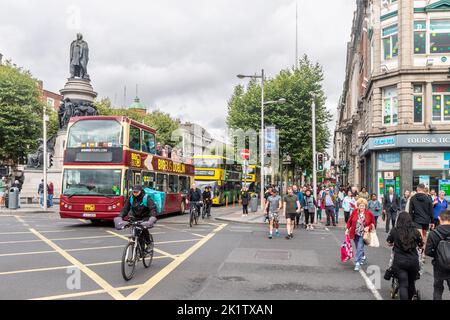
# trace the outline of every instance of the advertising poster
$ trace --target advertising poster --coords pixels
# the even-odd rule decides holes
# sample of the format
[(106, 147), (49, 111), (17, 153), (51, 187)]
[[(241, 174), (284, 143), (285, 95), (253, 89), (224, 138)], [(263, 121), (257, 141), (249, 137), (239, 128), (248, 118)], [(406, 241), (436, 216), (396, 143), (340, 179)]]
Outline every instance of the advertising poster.
[(419, 176), (419, 184), (424, 184), (428, 189), (430, 185), (430, 176)]
[(450, 180), (439, 180), (439, 191), (444, 191), (446, 195), (446, 200), (449, 201), (450, 201)]

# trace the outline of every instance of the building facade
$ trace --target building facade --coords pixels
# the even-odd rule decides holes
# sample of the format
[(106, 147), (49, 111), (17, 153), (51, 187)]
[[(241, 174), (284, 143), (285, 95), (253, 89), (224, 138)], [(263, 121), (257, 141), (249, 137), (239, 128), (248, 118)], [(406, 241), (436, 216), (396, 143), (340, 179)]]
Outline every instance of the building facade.
[(43, 86), (43, 82), (39, 80), (38, 82), (38, 86), (39, 90), (41, 93), (41, 98), (43, 102), (44, 103), (48, 106), (52, 108), (56, 111), (58, 111), (61, 104), (62, 97), (61, 95), (44, 89)]
[(381, 196), (392, 186), (398, 194), (414, 189), (421, 182), (433, 189), (450, 190), (450, 135), (450, 0), (358, 0), (353, 24), (351, 41), (348, 46), (346, 76), (343, 92), (338, 109), (338, 118), (334, 141), (334, 157), (338, 166), (338, 174), (341, 183), (364, 187)]

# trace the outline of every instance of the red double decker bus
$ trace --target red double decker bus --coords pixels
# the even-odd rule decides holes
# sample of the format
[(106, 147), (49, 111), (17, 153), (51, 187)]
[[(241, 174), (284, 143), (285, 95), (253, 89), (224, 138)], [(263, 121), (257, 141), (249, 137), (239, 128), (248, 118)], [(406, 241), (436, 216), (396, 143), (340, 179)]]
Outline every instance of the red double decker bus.
[(75, 117), (70, 120), (67, 131), (67, 137), (65, 145), (62, 181), (62, 192), (60, 202), (60, 218), (69, 218), (97, 220), (109, 220), (114, 218), (118, 215), (130, 193), (132, 186), (138, 184), (165, 193), (165, 202), (162, 214), (185, 212), (185, 197), (194, 179), (195, 170), (193, 165), (184, 163), (176, 159), (172, 159), (156, 155), (156, 133), (154, 129), (125, 117), (99, 116), (92, 117)]

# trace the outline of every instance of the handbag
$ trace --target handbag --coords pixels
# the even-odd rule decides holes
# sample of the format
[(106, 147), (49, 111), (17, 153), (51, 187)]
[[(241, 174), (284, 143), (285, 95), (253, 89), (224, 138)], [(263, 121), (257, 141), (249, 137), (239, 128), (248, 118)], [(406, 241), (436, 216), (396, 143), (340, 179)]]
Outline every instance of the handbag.
[(341, 260), (342, 262), (346, 262), (350, 260), (354, 256), (353, 249), (350, 239), (348, 235), (346, 235), (343, 243), (341, 246)]
[(363, 240), (365, 245), (370, 245), (371, 241), (371, 232), (364, 231)]
[(375, 229), (373, 229), (370, 233), (370, 241), (369, 246), (371, 247), (378, 248), (380, 245), (378, 237)]

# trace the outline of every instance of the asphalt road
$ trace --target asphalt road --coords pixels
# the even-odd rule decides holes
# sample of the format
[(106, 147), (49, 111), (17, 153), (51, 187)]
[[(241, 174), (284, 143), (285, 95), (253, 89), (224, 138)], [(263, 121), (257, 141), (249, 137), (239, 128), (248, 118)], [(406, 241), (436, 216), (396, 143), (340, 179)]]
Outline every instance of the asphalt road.
[[(390, 299), (390, 283), (382, 278), (390, 256), (390, 249), (385, 246), (367, 249), (368, 265), (360, 272), (353, 271), (353, 262), (341, 263), (339, 257), (343, 232), (342, 228), (327, 229), (322, 227), (312, 231), (296, 230), (294, 240), (284, 240), (284, 229), (280, 238), (268, 239), (265, 225), (234, 224), (212, 219), (203, 221), (193, 228), (189, 228), (186, 215), (160, 219), (152, 231), (155, 241), (156, 252), (152, 265), (148, 270), (139, 264), (134, 278), (127, 282), (121, 277), (120, 262), (123, 248), (126, 243), (127, 230), (118, 232), (109, 224), (93, 225), (89, 222), (78, 220), (62, 220), (55, 213), (37, 214), (0, 215), (0, 299), (226, 299), (250, 300), (257, 299), (327, 299), (358, 300)], [(425, 273), (417, 283), (423, 299), (431, 299), (433, 278), (430, 260), (426, 262)], [(215, 208), (213, 213), (216, 217), (232, 212), (233, 208)], [(380, 242), (386, 238), (386, 233), (379, 232)], [(443, 297), (449, 301), (450, 297), (448, 290)]]

